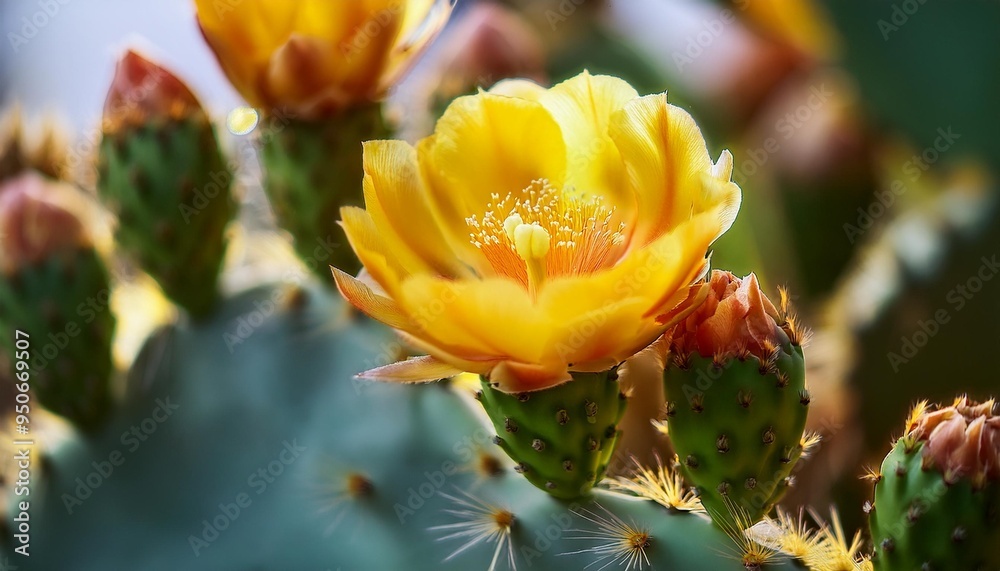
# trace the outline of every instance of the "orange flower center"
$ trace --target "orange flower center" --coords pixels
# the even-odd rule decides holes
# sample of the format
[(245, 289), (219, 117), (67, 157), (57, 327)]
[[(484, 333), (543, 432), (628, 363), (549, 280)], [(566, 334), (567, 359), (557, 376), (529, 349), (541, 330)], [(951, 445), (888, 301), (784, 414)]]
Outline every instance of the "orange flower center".
[(626, 247), (625, 224), (617, 221), (614, 208), (605, 206), (601, 197), (584, 197), (558, 191), (546, 179), (539, 179), (519, 192), (507, 194), (502, 200), (498, 194), (493, 194), (482, 217), (472, 216), (466, 219), (472, 244), (481, 250), (497, 274), (516, 280), (534, 292), (546, 277), (585, 275), (612, 266), (620, 257)]

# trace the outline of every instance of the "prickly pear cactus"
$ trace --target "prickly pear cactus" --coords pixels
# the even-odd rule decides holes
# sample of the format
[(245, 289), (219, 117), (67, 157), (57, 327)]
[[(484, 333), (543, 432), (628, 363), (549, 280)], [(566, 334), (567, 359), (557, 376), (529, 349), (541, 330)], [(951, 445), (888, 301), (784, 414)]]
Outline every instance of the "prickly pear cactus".
[[(803, 434), (810, 398), (805, 388), (805, 364), (798, 334), (761, 294), (753, 276), (739, 280), (721, 271), (713, 274), (710, 297), (699, 311), (672, 332), (672, 357), (663, 374), (668, 402), (666, 411), (668, 431), (685, 479), (695, 486), (708, 512), (724, 525), (735, 525), (741, 521), (754, 523), (770, 512), (788, 487), (791, 470), (804, 451)], [(719, 325), (717, 316), (730, 320), (734, 314), (740, 327), (746, 327), (745, 337), (735, 340), (736, 348), (714, 347), (709, 358), (702, 356), (717, 327), (725, 330), (730, 324)]]
[(735, 360), (719, 365), (709, 359), (693, 357), (686, 369), (674, 365), (665, 371), (666, 389), (670, 399), (667, 413), (670, 438), (678, 455), (684, 477), (696, 486), (708, 512), (725, 517), (733, 506), (745, 511), (749, 520), (756, 521), (771, 510), (788, 486), (787, 480), (792, 468), (803, 452), (802, 439), (808, 402), (804, 392), (804, 373), (801, 349), (796, 347), (778, 359), (775, 370), (770, 370), (755, 359)]
[[(746, 539), (733, 540), (696, 512), (670, 510), (644, 498), (601, 490), (578, 502), (563, 502), (536, 488), (512, 471), (491, 439), (493, 432), (473, 413), (475, 404), (443, 383), (407, 386), (352, 381), (352, 376), (381, 358), (378, 347), (393, 346), (391, 333), (369, 321), (350, 318), (326, 289), (279, 286), (254, 289), (223, 303), (210, 319), (195, 324), (170, 326), (150, 339), (130, 373), (127, 399), (111, 425), (90, 439), (74, 438), (50, 455), (33, 489), (32, 569), (337, 569), (361, 571), (463, 569), (576, 569), (604, 565), (634, 569), (741, 570)], [(236, 344), (226, 345), (242, 317), (257, 325)], [(768, 569), (793, 569), (792, 564), (775, 557)], [(92, 549), (111, 542), (123, 549)]]
[(0, 280), (0, 344), (8, 355), (17, 355), (17, 340), (27, 341), (26, 347), (31, 347), (31, 386), (40, 403), (54, 412), (74, 420), (83, 430), (92, 431), (100, 427), (110, 411), (112, 400), (109, 382), (113, 369), (111, 348), (116, 319), (108, 309), (110, 290), (109, 276), (104, 263), (93, 248), (84, 247), (21, 268)]
[(558, 498), (574, 499), (586, 494), (603, 478), (620, 434), (617, 425), (624, 413), (627, 399), (618, 385), (618, 374), (616, 369), (602, 373), (574, 373), (572, 381), (546, 390), (511, 395), (493, 388), (487, 378), (481, 379), (482, 389), (477, 395), (497, 431), (496, 442), (517, 464), (515, 468), (533, 484)]
[(388, 131), (383, 122), (381, 107), (375, 103), (329, 118), (307, 121), (277, 114), (269, 118), (269, 126), (261, 136), (261, 159), (265, 167), (264, 187), (280, 226), (292, 234), (296, 253), (323, 283), (331, 283), (329, 267), (334, 266), (354, 275), (361, 267), (338, 224), (341, 206), (362, 205), (362, 141), (386, 138)]
[(110, 381), (113, 372), (112, 341), (116, 320), (109, 309), (110, 287), (108, 271), (72, 206), (77, 193), (71, 187), (43, 178), (36, 173), (27, 172), (14, 179), (0, 182), (0, 234), (4, 239), (0, 263), (0, 353), (8, 356), (12, 367), (17, 360), (17, 380), (30, 386), (39, 402), (49, 409), (74, 421), (83, 431), (94, 432), (105, 422), (112, 405)]
[(98, 190), (102, 199), (118, 217), (117, 240), (163, 288), (165, 294), (195, 317), (202, 317), (211, 310), (218, 295), (216, 285), (226, 249), (225, 228), (236, 212), (230, 191), (233, 176), (220, 150), (213, 126), (195, 98), (178, 79), (132, 52), (128, 52), (119, 64), (105, 110), (105, 126), (98, 163)]
[(896, 442), (877, 473), (873, 508), (870, 514), (870, 527), (877, 554), (873, 560), (876, 571), (931, 570), (957, 569), (980, 570), (1000, 569), (1000, 462), (1000, 417), (993, 414), (993, 400), (980, 405), (962, 397), (952, 406), (933, 411), (920, 404), (912, 415), (906, 434)]

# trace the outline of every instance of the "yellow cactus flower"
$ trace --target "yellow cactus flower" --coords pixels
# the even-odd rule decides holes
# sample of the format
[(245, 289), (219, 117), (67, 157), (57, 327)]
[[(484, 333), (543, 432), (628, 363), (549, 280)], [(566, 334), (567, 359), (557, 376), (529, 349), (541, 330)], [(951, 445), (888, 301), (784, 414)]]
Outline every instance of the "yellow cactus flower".
[(621, 79), (584, 73), (548, 90), (525, 80), (503, 81), (491, 90), (454, 100), (437, 124), (434, 134), (412, 147), (403, 141), (374, 141), (364, 144), (364, 189), (366, 208), (342, 208), (342, 226), (366, 270), (359, 279), (334, 269), (338, 289), (358, 308), (401, 332), (403, 338), (429, 355), (369, 371), (364, 377), (413, 382), (442, 378), (463, 370), (487, 376), (497, 389), (508, 392), (541, 390), (571, 379), (570, 372), (603, 372), (640, 351), (699, 302), (708, 291), (697, 283), (707, 272), (706, 250), (734, 221), (741, 199), (740, 188), (731, 181), (733, 158), (726, 150), (713, 165), (701, 133), (690, 114), (667, 103), (665, 94), (642, 97)]
[(312, 118), (333, 113), (350, 106), (376, 99), (391, 87), (447, 21), (452, 8), (447, 0), (358, 0), (342, 1), (320, 0), (195, 0), (198, 21), (203, 34), (231, 82), (249, 103), (266, 111), (280, 111), (300, 117)]

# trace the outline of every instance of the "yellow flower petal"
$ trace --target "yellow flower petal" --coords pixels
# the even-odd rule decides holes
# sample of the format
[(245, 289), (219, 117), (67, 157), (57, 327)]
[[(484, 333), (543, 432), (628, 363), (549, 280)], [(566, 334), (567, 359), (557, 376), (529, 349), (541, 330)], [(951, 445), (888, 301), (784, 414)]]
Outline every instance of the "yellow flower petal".
[(404, 141), (371, 141), (364, 144), (364, 185), (366, 208), (371, 215), (380, 234), (394, 253), (411, 261), (407, 266), (432, 271), (445, 276), (469, 276), (469, 271), (459, 260), (444, 238), (439, 225), (429, 205), (419, 169), (415, 149)]
[(533, 81), (524, 79), (504, 79), (493, 85), (488, 92), (498, 95), (523, 99), (534, 101), (540, 101), (547, 91), (546, 89)]
[(434, 135), (420, 142), (417, 147), (419, 159), (435, 210), (453, 247), (464, 254), (467, 263), (487, 275), (493, 273), (470, 241), (466, 217), (483, 215), (495, 195), (501, 198), (528, 187), (533, 180), (545, 178), (558, 187), (562, 184), (565, 171), (565, 147), (559, 127), (544, 107), (538, 102), (484, 92), (474, 96), (462, 97), (453, 102), (438, 123)]
[(464, 372), (453, 366), (428, 356), (423, 356), (409, 359), (369, 370), (359, 374), (357, 378), (408, 383), (429, 382), (451, 377)]
[(638, 97), (637, 92), (627, 83), (620, 79), (607, 76), (593, 76), (585, 72), (546, 91), (540, 100), (560, 126), (567, 149), (567, 176), (565, 184), (582, 195), (599, 195), (607, 197), (618, 208), (625, 219), (629, 219), (635, 208), (635, 197), (627, 181), (621, 155), (608, 133), (612, 116), (631, 100)]
[(376, 294), (367, 284), (334, 267), (332, 271), (339, 291), (351, 304), (373, 318), (393, 328), (405, 330), (415, 330), (416, 328), (409, 316), (404, 313), (392, 299)]
[(364, 210), (356, 207), (343, 207), (341, 211), (341, 223), (349, 242), (365, 268), (371, 276), (387, 293), (391, 297), (398, 295), (400, 281), (410, 273), (400, 264), (399, 258), (388, 249), (387, 245), (381, 236), (370, 214)]
[[(396, 43), (386, 59), (380, 90), (386, 90), (398, 81), (413, 62), (418, 54), (421, 53), (447, 22), (450, 16), (453, 6), (450, 0), (405, 0), (404, 16)], [(390, 0), (391, 4), (398, 5), (397, 0)]]
[[(398, 301), (403, 309), (411, 315), (428, 337), (448, 346), (462, 347), (464, 351), (458, 356), (474, 360), (495, 360), (507, 357), (529, 363), (539, 361), (548, 323), (545, 316), (536, 311), (526, 290), (518, 284), (506, 279), (466, 280), (458, 281), (424, 275), (410, 277), (403, 283)], [(511, 331), (518, 331), (519, 335), (511, 335)]]
[(504, 392), (513, 393), (529, 392), (552, 387), (570, 381), (572, 378), (565, 366), (552, 368), (533, 364), (520, 363), (513, 361), (503, 361), (496, 365), (489, 374), (489, 379), (493, 386)]
[(667, 103), (664, 95), (642, 97), (630, 102), (612, 118), (610, 133), (623, 157), (630, 184), (637, 189), (639, 220), (634, 238), (640, 244), (654, 239), (663, 232), (678, 225), (704, 209), (724, 204), (723, 225), (718, 232), (719, 236), (730, 227), (739, 209), (740, 191), (736, 185), (713, 178), (707, 182), (706, 175), (711, 175), (713, 167), (704, 139), (693, 119), (686, 111)]

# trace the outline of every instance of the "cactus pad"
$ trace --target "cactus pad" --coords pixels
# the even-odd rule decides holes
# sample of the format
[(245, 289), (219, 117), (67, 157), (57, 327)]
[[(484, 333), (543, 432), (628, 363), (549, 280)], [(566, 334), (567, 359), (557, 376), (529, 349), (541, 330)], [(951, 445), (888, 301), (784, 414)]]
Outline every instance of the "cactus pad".
[(261, 138), (261, 159), (265, 168), (264, 186), (279, 225), (293, 235), (295, 250), (307, 267), (325, 283), (332, 285), (329, 275), (329, 266), (335, 266), (353, 275), (360, 269), (360, 264), (348, 244), (342, 229), (338, 226), (341, 206), (362, 205), (362, 141), (386, 138), (387, 132), (382, 121), (380, 105), (372, 105), (331, 118), (315, 121), (307, 121), (278, 117), (271, 117), (271, 127), (265, 128)]
[(874, 506), (869, 522), (876, 554), (873, 560), (876, 571), (940, 571), (949, 570), (992, 571), (1000, 568), (1000, 486), (993, 482), (977, 488), (969, 478), (961, 478), (951, 483), (946, 482), (945, 474), (931, 466), (925, 466), (922, 451), (926, 444), (901, 438), (882, 463), (880, 481), (876, 484)]
[(135, 256), (144, 270), (157, 280), (167, 296), (195, 317), (202, 317), (212, 309), (217, 297), (217, 281), (226, 246), (224, 229), (235, 213), (235, 206), (230, 193), (232, 175), (220, 152), (214, 131), (204, 115), (199, 113), (186, 118), (126, 127), (104, 136), (100, 149), (98, 190), (102, 198), (118, 216), (117, 238), (121, 246)]
[(625, 411), (626, 397), (619, 390), (617, 368), (603, 373), (573, 373), (573, 380), (552, 388), (530, 393), (508, 394), (493, 388), (487, 379), (482, 379), (482, 391), (478, 395), (497, 432), (495, 441), (517, 464), (516, 468), (534, 485), (559, 498), (572, 499), (586, 495), (594, 485), (603, 478), (619, 437), (617, 425)]
[[(803, 355), (800, 346), (789, 343), (769, 365), (753, 357), (742, 360), (733, 358), (720, 365), (712, 360), (695, 355), (685, 360), (684, 369), (674, 363), (666, 368), (664, 375), (667, 398), (667, 419), (669, 434), (686, 481), (695, 486), (708, 512), (719, 524), (733, 525), (740, 519), (743, 525), (757, 521), (769, 512), (786, 490), (791, 470), (803, 451), (801, 443), (809, 402), (805, 388)], [(735, 509), (742, 513), (735, 520), (731, 512)]]
[(0, 280), (0, 350), (15, 357), (16, 330), (28, 333), (27, 361), (30, 365), (30, 385), (39, 402), (52, 411), (69, 419), (84, 431), (93, 432), (102, 426), (110, 413), (112, 402), (110, 381), (113, 370), (112, 341), (116, 321), (108, 306), (110, 292), (109, 277), (103, 262), (92, 247), (81, 247), (20, 268)]

